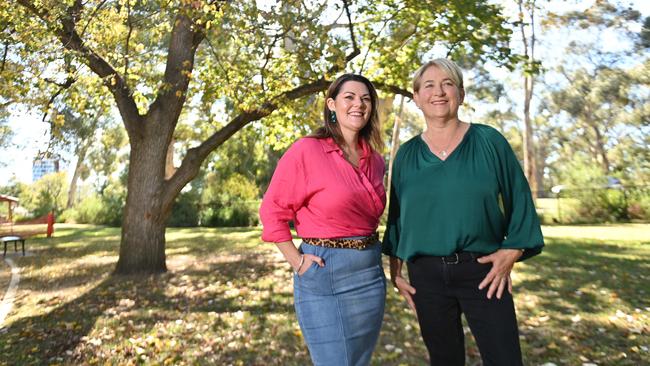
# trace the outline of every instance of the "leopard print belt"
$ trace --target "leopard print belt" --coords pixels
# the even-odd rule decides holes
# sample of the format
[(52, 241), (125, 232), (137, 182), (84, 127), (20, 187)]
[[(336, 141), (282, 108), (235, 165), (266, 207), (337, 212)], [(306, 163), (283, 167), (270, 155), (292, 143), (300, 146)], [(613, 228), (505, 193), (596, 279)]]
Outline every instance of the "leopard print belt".
[(302, 240), (306, 243), (312, 245), (333, 248), (338, 248), (355, 249), (362, 250), (377, 243), (379, 236), (377, 232), (369, 236), (359, 239), (352, 239), (320, 238), (303, 238)]

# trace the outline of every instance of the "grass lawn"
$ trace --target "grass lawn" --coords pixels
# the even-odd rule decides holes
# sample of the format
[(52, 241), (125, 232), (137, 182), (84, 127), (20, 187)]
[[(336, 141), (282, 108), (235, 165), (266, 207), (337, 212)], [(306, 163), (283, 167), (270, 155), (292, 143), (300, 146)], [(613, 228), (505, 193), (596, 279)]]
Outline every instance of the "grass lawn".
[[(167, 235), (168, 274), (144, 277), (111, 277), (119, 244), (119, 229), (77, 225), (57, 225), (55, 238), (28, 239), (27, 248), (32, 256), (12, 258), (21, 268), (21, 277), (15, 305), (0, 333), (0, 364), (41, 364), (280, 365), (307, 365), (310, 361), (292, 310), (292, 272), (272, 245), (259, 244), (259, 229), (169, 229)], [(526, 365), (541, 365), (549, 362), (559, 365), (637, 365), (650, 364), (650, 225), (629, 225), (545, 227), (547, 246), (543, 254), (514, 267), (515, 295)], [(389, 286), (389, 294), (382, 334), (372, 362), (376, 365), (425, 365), (427, 361), (415, 317)], [(468, 343), (468, 365), (479, 365), (478, 351), (471, 339)], [(0, 286), (9, 282), (8, 267), (3, 264), (0, 268)]]

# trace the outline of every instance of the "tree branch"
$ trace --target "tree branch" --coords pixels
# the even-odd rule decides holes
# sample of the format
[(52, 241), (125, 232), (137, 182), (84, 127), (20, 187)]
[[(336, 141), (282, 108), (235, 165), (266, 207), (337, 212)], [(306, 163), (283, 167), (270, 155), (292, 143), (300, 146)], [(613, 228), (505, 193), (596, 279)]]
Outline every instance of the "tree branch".
[(217, 61), (216, 65), (220, 68), (223, 73), (225, 80), (225, 84), (230, 84), (231, 82), (231, 78), (230, 80), (229, 74), (226, 69), (223, 65), (222, 61), (219, 55), (215, 50), (215, 48), (210, 39), (206, 37), (205, 40), (209, 50), (212, 55), (216, 60)]
[(25, 0), (17, 0), (18, 3), (37, 16), (47, 24), (49, 29), (50, 25), (45, 19), (48, 14), (47, 10), (37, 8), (34, 4), (31, 3), (31, 1)]
[(194, 66), (194, 59), (197, 48), (205, 36), (203, 29), (194, 23), (189, 14), (192, 10), (190, 4), (178, 11), (171, 34), (166, 66), (163, 81), (163, 86), (148, 111), (147, 117), (154, 115), (159, 118), (164, 117), (168, 122), (164, 124), (165, 128), (164, 133), (168, 134), (170, 139), (179, 117), (186, 98), (186, 93), (190, 80), (190, 76)]
[[(188, 182), (195, 178), (199, 171), (201, 165), (208, 155), (249, 123), (269, 115), (284, 103), (326, 90), (332, 81), (320, 79), (311, 83), (297, 87), (278, 96), (262, 104), (260, 108), (243, 112), (231, 120), (228, 124), (212, 135), (197, 147), (189, 149), (176, 173), (169, 179), (162, 195), (162, 201), (165, 209), (170, 208), (177, 195)], [(396, 86), (379, 83), (373, 83), (377, 87), (412, 99), (412, 93)]]
[(359, 51), (359, 50), (354, 33), (354, 29), (353, 24), (351, 18), (351, 13), (349, 9), (349, 5), (347, 0), (343, 0), (344, 6), (348, 20), (348, 26), (350, 33), (351, 39), (353, 46), (353, 51), (357, 52), (358, 55)]
[[(353, 47), (353, 51), (346, 56), (344, 66), (360, 54), (360, 50), (358, 47), (354, 33), (354, 29), (350, 14), (348, 1), (344, 0), (343, 2), (347, 14), (348, 22), (348, 27), (350, 32), (351, 40)], [(335, 73), (341, 70), (341, 65), (334, 65), (327, 70), (326, 75), (330, 75)]]
[(259, 108), (242, 112), (234, 118), (225, 126), (211, 136), (197, 147), (189, 149), (179, 168), (166, 184), (162, 197), (163, 206), (165, 210), (170, 208), (176, 196), (188, 182), (195, 178), (199, 171), (201, 165), (208, 155), (246, 125), (251, 122), (255, 121), (267, 116), (280, 107), (283, 103), (326, 90), (331, 82), (322, 78), (309, 84), (302, 85), (284, 93), (262, 104)]
[(4, 45), (4, 49), (2, 59), (0, 66), (0, 72), (1, 74), (4, 70), (6, 64), (7, 54), (8, 56), (9, 44), (10, 46), (9, 40), (6, 40)]
[(128, 54), (129, 50), (130, 40), (132, 34), (133, 28), (130, 0), (127, 0), (126, 7), (127, 5), (127, 22), (128, 30), (125, 42), (124, 61), (124, 70), (123, 75), (128, 84), (128, 76), (129, 58)]
[(47, 117), (50, 106), (59, 95), (65, 90), (72, 86), (76, 79), (72, 77), (68, 77), (64, 83), (58, 83), (52, 80), (44, 79), (46, 82), (50, 82), (60, 87), (51, 97), (45, 107), (45, 111), (41, 122), (45, 122)]
[(381, 27), (377, 32), (370, 43), (368, 45), (367, 50), (365, 54), (359, 69), (359, 72), (362, 73), (365, 67), (365, 64), (369, 55), (370, 51), (391, 20), (393, 20), (397, 13), (396, 11), (392, 16), (387, 18), (384, 22)]
[(269, 46), (268, 51), (265, 56), (265, 60), (260, 70), (261, 80), (261, 86), (262, 90), (266, 91), (265, 84), (266, 67), (267, 67), (271, 59), (272, 55), (273, 49), (275, 46), (280, 37), (284, 36), (286, 33), (285, 31), (285, 34), (279, 35), (275, 35), (273, 39), (273, 40)]
[(118, 72), (105, 60), (95, 52), (84, 44), (84, 42), (76, 31), (75, 28), (77, 18), (81, 12), (82, 2), (78, 1), (68, 9), (68, 16), (61, 19), (61, 28), (55, 26), (55, 25), (48, 22), (48, 14), (47, 10), (36, 7), (30, 0), (17, 0), (18, 3), (40, 18), (55, 34), (58, 39), (62, 42), (64, 47), (69, 50), (76, 51), (87, 64), (92, 71), (105, 81), (104, 83), (114, 96), (118, 108), (122, 116), (124, 124), (131, 138), (139, 135), (140, 123), (142, 119), (138, 111), (137, 106), (124, 80)]
[(448, 58), (450, 57), (452, 53), (460, 43), (459, 41), (454, 41), (456, 42), (451, 42), (449, 46), (447, 51), (446, 56)]
[(408, 98), (413, 99), (413, 95), (412, 92), (397, 86), (373, 81), (373, 85), (378, 89), (390, 92), (397, 95), (401, 95)]
[(528, 46), (528, 42), (525, 30), (525, 21), (524, 17), (523, 0), (518, 0), (517, 2), (519, 10), (519, 25), (524, 47), (524, 55), (526, 59), (526, 62), (529, 62)]
[(102, 0), (100, 4), (96, 7), (88, 19), (80, 34), (81, 38), (82, 37), (84, 36), (87, 29), (91, 22), (95, 17), (99, 11), (103, 6), (106, 2), (108, 0)]

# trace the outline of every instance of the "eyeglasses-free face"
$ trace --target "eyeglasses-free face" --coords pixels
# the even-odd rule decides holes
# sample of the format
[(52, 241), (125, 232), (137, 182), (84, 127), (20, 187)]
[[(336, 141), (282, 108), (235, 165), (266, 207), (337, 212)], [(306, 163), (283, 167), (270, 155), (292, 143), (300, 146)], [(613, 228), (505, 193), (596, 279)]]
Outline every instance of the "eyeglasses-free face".
[(416, 104), (422, 111), (426, 119), (437, 119), (441, 118), (448, 119), (455, 119), (458, 115), (458, 110), (464, 99), (464, 90), (459, 88), (447, 74), (437, 66), (431, 66), (422, 74), (422, 80), (419, 91), (414, 93), (414, 100)]

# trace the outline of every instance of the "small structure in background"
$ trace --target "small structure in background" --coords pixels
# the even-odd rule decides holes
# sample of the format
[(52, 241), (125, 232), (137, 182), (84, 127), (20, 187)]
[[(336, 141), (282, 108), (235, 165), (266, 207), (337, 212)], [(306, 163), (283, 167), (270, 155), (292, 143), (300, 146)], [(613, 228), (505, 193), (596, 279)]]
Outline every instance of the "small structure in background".
[(13, 210), (18, 204), (19, 200), (15, 197), (0, 194), (0, 203), (7, 202), (7, 216), (6, 218), (0, 215), (0, 225), (10, 224), (8, 225), (13, 226)]
[(609, 176), (607, 178), (607, 183), (606, 187), (608, 188), (615, 189), (622, 189), (624, 188), (621, 182), (618, 178)]
[(18, 206), (18, 198), (0, 194), (0, 203), (7, 202), (7, 213), (6, 217), (0, 216), (0, 240), (4, 247), (3, 256), (6, 256), (7, 245), (13, 243), (16, 251), (19, 242), (22, 246), (23, 257), (25, 254), (25, 239), (40, 234), (46, 234), (48, 238), (51, 237), (54, 231), (54, 216), (51, 212), (44, 216), (34, 219), (17, 223), (14, 222), (13, 214), (14, 208)]
[(38, 157), (34, 159), (32, 169), (32, 181), (35, 182), (45, 175), (52, 173), (58, 172), (60, 168), (60, 161), (57, 157), (46, 158), (42, 157)]

